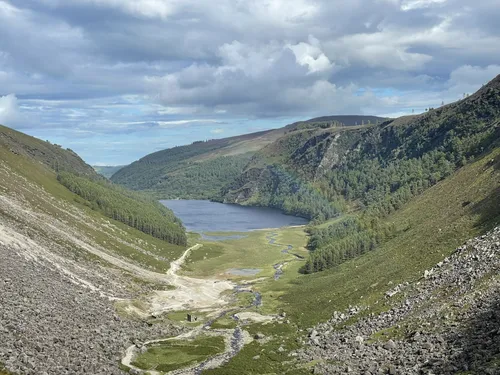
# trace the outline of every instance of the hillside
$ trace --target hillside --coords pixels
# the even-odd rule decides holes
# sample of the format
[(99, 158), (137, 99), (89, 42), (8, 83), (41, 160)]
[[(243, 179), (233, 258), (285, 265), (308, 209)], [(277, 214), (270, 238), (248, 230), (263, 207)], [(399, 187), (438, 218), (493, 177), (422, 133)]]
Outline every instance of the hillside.
[(120, 170), (111, 177), (112, 181), (132, 189), (145, 191), (158, 198), (212, 199), (217, 198), (221, 189), (240, 175), (255, 153), (283, 137), (288, 132), (300, 132), (306, 129), (337, 129), (341, 127), (353, 127), (379, 123), (387, 119), (374, 116), (326, 116), (292, 124), (281, 129), (266, 131), (223, 139), (195, 142), (190, 145), (176, 147), (148, 155)]
[(305, 121), (301, 121), (285, 126), (286, 131), (294, 131), (306, 129), (319, 128), (342, 127), (372, 125), (379, 124), (390, 119), (374, 116), (352, 115), (335, 115), (333, 116), (324, 116), (311, 119)]
[(87, 164), (73, 151), (27, 135), (0, 125), (0, 146), (5, 152), (9, 152), (18, 157), (24, 157), (31, 162), (40, 163), (56, 173), (59, 182), (81, 197), (80, 202), (105, 215), (156, 237), (178, 245), (186, 245), (185, 231), (180, 221), (174, 216), (173, 212), (157, 202), (147, 197), (127, 191), (108, 182), (91, 167)]
[[(398, 234), (375, 250), (320, 273), (297, 275), (301, 262), (290, 262), (284, 270), (284, 277), (278, 281), (266, 283), (258, 288), (267, 304), (278, 296), (274, 308), (291, 323), (251, 327), (252, 332), (265, 333), (265, 338), (244, 348), (239, 355), (222, 368), (206, 372), (211, 375), (228, 375), (244, 373), (345, 374), (348, 367), (353, 374), (378, 373), (412, 374), (433, 373), (497, 374), (498, 368), (498, 336), (485, 336), (500, 328), (498, 316), (498, 268), (500, 264), (499, 232), (500, 214), (500, 149), (497, 148), (455, 172), (383, 219), (383, 223), (396, 226)], [(279, 238), (282, 243), (292, 243), (292, 233), (286, 232)], [(269, 307), (258, 310), (268, 311)]]
[(195, 142), (190, 145), (180, 146), (150, 154), (120, 170), (111, 177), (112, 181), (131, 189), (146, 191), (159, 198), (186, 198), (203, 199), (210, 198), (217, 193), (224, 184), (238, 176), (241, 172), (253, 153), (280, 137), (284, 130), (271, 130), (228, 138)]
[[(123, 350), (133, 338), (176, 333), (179, 329), (168, 326), (149, 327), (138, 321), (120, 319), (115, 310), (114, 301), (132, 298), (149, 292), (152, 285), (159, 289), (168, 287), (164, 274), (169, 268), (171, 261), (179, 257), (185, 250), (185, 246), (174, 245), (154, 237), (121, 222), (108, 217), (89, 200), (71, 192), (58, 181), (58, 174), (52, 167), (59, 171), (59, 175), (101, 186), (99, 192), (116, 196), (113, 189), (101, 184), (103, 180), (74, 153), (3, 127), (0, 142), (0, 267), (0, 299), (1, 303), (0, 320), (2, 335), (0, 342), (0, 373), (4, 367), (17, 374), (70, 373), (91, 373), (122, 374), (117, 365)], [(137, 202), (142, 208), (145, 202)]]
[(56, 171), (69, 171), (92, 178), (96, 178), (97, 174), (91, 166), (87, 164), (74, 152), (70, 149), (65, 149), (58, 145), (32, 137), (4, 126), (0, 125), (0, 146), (17, 155), (23, 155), (39, 162)]
[[(257, 153), (240, 176), (222, 190), (220, 200), (225, 202), (276, 207), (290, 213), (321, 221), (351, 212), (356, 212), (356, 218), (350, 222), (342, 221), (321, 229), (312, 228), (309, 249), (314, 250), (304, 272), (314, 272), (324, 270), (375, 248), (393, 235), (393, 228), (379, 225), (379, 219), (399, 209), (407, 202), (441, 180), (452, 174), (456, 169), (467, 164), (496, 147), (500, 138), (500, 75), (467, 99), (433, 110), (421, 115), (385, 121), (381, 124), (361, 127), (312, 127), (290, 132)], [(322, 204), (314, 205), (322, 199)]]

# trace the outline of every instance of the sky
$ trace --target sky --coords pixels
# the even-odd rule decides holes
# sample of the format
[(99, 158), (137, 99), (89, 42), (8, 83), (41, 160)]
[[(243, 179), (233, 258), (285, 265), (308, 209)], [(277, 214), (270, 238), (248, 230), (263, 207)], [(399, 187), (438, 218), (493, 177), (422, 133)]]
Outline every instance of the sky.
[(360, 114), (396, 117), (457, 100), (465, 93), (472, 93), (500, 73), (500, 0), (101, 0), (0, 0), (0, 123), (76, 151), (90, 164), (113, 165), (127, 164), (151, 152), (200, 140), (225, 137), (284, 126), (295, 121), (323, 115)]

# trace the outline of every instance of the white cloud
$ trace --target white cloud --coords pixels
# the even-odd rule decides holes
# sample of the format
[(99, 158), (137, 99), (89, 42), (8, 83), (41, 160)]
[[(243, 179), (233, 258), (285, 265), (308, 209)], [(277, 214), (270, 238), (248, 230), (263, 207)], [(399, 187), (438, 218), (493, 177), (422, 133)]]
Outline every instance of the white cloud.
[(437, 5), (441, 5), (447, 2), (447, 0), (403, 0), (401, 5), (401, 9), (404, 11), (431, 7)]
[(447, 83), (448, 88), (447, 95), (450, 97), (459, 97), (465, 93), (471, 94), (478, 90), (482, 85), (486, 84), (495, 77), (500, 74), (500, 65), (491, 65), (484, 67), (467, 65), (458, 68), (451, 72), (449, 81)]
[(333, 63), (329, 59), (323, 52), (321, 48), (321, 45), (319, 40), (310, 35), (308, 39), (308, 43), (303, 42), (293, 45), (287, 45), (294, 53), (298, 63), (303, 66), (307, 66), (309, 70), (309, 73), (322, 72), (331, 70), (333, 67)]
[(218, 128), (210, 130), (210, 133), (215, 134), (220, 134), (224, 133), (224, 129), (220, 128)]
[(9, 126), (17, 125), (21, 121), (22, 117), (19, 109), (17, 97), (13, 93), (5, 96), (0, 97), (0, 123)]

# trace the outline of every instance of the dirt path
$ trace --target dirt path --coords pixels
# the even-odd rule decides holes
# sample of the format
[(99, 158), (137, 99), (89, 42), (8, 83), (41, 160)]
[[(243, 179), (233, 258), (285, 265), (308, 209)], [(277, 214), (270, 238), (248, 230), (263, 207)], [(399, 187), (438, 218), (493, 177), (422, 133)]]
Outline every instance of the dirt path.
[[(182, 310), (191, 307), (197, 309), (216, 306), (220, 307), (228, 302), (220, 297), (222, 291), (234, 288), (234, 284), (215, 280), (196, 279), (177, 274), (191, 251), (199, 248), (203, 245), (198, 244), (185, 251), (181, 257), (171, 262), (170, 268), (165, 275), (169, 284), (175, 286), (176, 290), (161, 292), (157, 292), (152, 304), (153, 314), (161, 313), (174, 310)], [(193, 339), (202, 334), (214, 336), (223, 336), (225, 343), (225, 352), (209, 358), (204, 362), (185, 368), (169, 372), (172, 375), (200, 374), (202, 370), (218, 367), (238, 353), (244, 345), (252, 340), (249, 334), (238, 327), (234, 329), (209, 330), (210, 326), (206, 324), (195, 327), (190, 331), (174, 337), (147, 341), (142, 346), (132, 345), (127, 349), (121, 363), (139, 373), (145, 372), (132, 364), (137, 355), (141, 353), (141, 348), (154, 344), (176, 340), (186, 340)], [(150, 375), (162, 375), (159, 371), (147, 370)], [(220, 310), (221, 314), (225, 314), (225, 310)], [(187, 302), (186, 298), (191, 298)]]
[(171, 285), (175, 287), (175, 290), (159, 291), (155, 292), (150, 301), (151, 313), (158, 315), (169, 311), (212, 308), (219, 308), (222, 306), (227, 305), (228, 301), (220, 296), (224, 291), (234, 289), (235, 285), (228, 281), (223, 281), (215, 279), (201, 279), (178, 275), (178, 272), (190, 252), (203, 246), (198, 244), (188, 249), (187, 249), (181, 257), (171, 263), (170, 268), (165, 275), (167, 282)]

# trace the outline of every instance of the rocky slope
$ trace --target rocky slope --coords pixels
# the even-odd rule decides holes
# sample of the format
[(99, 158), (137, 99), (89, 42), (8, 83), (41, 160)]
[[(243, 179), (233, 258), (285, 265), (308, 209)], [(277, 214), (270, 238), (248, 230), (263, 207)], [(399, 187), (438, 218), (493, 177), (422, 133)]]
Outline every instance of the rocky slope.
[[(22, 239), (15, 243), (5, 244), (4, 237), (0, 242), (0, 306), (0, 360), (8, 370), (18, 374), (34, 375), (63, 374), (121, 374), (118, 364), (124, 350), (133, 341), (139, 341), (154, 336), (160, 337), (179, 333), (177, 328), (155, 325), (151, 327), (138, 321), (120, 319), (113, 306), (113, 300), (74, 280), (75, 275), (69, 275), (57, 265), (32, 255), (30, 251), (22, 250)], [(27, 241), (28, 246), (34, 245)]]
[(500, 368), (500, 297), (499, 293), (500, 279), (498, 275), (500, 268), (500, 226), (487, 234), (469, 241), (433, 268), (424, 272), (421, 279), (415, 283), (389, 286), (384, 299), (376, 303), (391, 306), (388, 310), (379, 314), (364, 315), (362, 307), (353, 307), (343, 312), (334, 312), (332, 319), (311, 329), (306, 340), (308, 348), (299, 351), (298, 355), (305, 361), (318, 361), (313, 373), (336, 374), (353, 373), (370, 375), (379, 374), (500, 374)]
[[(152, 287), (165, 287), (152, 276), (160, 275), (168, 269), (169, 263), (184, 251), (184, 247), (174, 246), (107, 218), (78, 202), (79, 198), (58, 183), (55, 173), (48, 168), (53, 164), (20, 150), (29, 149), (43, 150), (38, 141), (26, 136), (16, 137), (18, 141), (25, 137), (30, 144), (20, 143), (16, 149), (0, 140), (0, 367), (19, 375), (62, 374), (120, 374), (119, 361), (125, 349), (134, 341), (180, 333), (179, 329), (167, 324), (150, 326), (141, 320), (119, 318), (115, 305), (150, 292)], [(46, 154), (54, 150), (54, 146), (48, 146), (43, 155), (49, 160), (60, 154)], [(86, 167), (76, 159), (68, 158), (82, 167), (82, 175)]]

